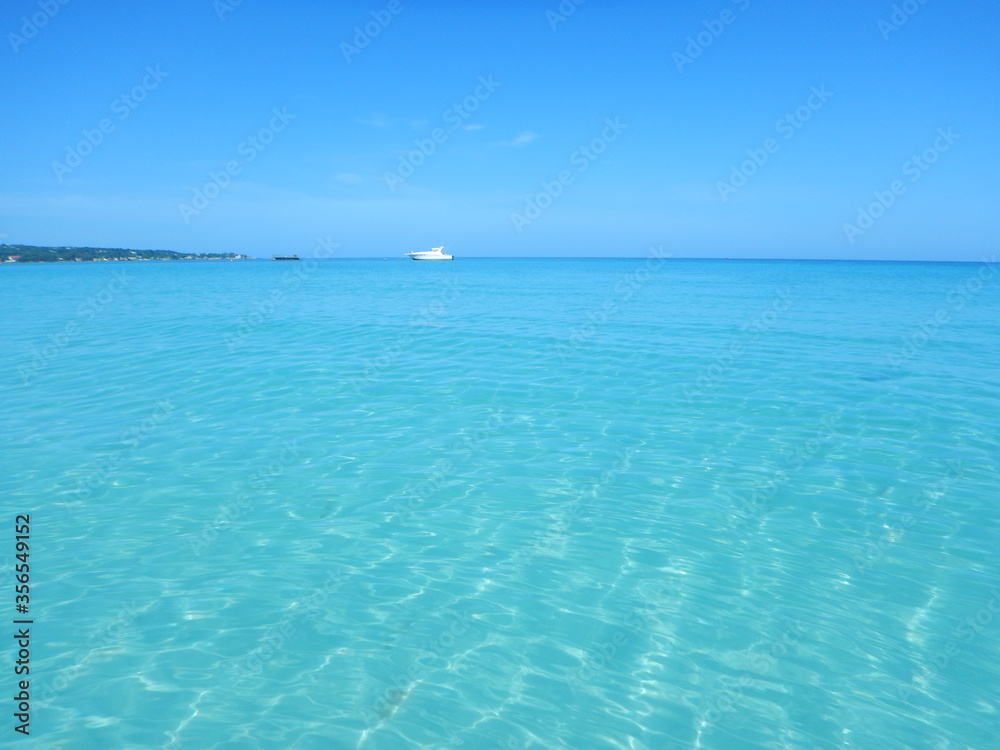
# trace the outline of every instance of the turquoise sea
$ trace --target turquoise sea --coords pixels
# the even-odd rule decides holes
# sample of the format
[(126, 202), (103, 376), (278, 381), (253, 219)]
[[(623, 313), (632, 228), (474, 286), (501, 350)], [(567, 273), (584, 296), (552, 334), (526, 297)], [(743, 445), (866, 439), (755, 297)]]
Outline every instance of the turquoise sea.
[[(3, 645), (5, 716), (0, 744), (25, 748), (537, 749), (614, 750), (797, 748), (977, 750), (1000, 747), (1000, 279), (996, 264), (683, 260), (651, 256), (634, 260), (462, 259), (446, 264), (395, 260), (106, 262), (0, 266), (4, 528), (2, 606), (8, 618), (31, 617), (31, 736), (14, 733), (16, 644)], [(30, 514), (30, 612), (14, 612), (15, 515)]]

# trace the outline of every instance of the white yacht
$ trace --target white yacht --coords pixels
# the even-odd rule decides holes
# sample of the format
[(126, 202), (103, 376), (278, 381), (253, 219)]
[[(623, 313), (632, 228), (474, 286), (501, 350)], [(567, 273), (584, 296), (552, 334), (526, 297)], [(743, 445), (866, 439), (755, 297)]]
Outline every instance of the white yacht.
[(407, 253), (406, 255), (413, 260), (452, 260), (454, 256), (444, 253), (444, 246), (432, 248), (430, 251), (423, 251)]

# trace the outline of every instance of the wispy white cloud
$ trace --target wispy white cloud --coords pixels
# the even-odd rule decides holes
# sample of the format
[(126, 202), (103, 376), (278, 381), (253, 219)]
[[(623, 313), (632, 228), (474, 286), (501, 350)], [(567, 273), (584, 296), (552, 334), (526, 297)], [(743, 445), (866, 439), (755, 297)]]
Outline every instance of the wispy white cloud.
[(482, 129), (486, 126), (479, 124), (469, 124), (465, 125), (463, 129), (467, 131), (473, 131)]
[(492, 145), (504, 147), (521, 147), (530, 143), (541, 136), (533, 131), (527, 130), (520, 133), (512, 140), (498, 143)]
[(358, 118), (357, 122), (363, 124), (372, 126), (382, 130), (387, 130), (392, 126), (387, 116), (383, 113), (377, 113), (367, 118)]
[(350, 173), (342, 172), (334, 175), (334, 179), (339, 182), (345, 184), (359, 184), (365, 181), (362, 176), (355, 173)]

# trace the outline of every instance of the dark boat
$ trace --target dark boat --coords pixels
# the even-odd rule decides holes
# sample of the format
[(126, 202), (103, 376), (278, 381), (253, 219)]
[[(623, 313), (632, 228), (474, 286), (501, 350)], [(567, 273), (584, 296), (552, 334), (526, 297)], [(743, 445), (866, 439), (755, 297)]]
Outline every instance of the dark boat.
[(272, 256), (270, 260), (279, 261), (296, 261), (300, 260), (299, 256), (295, 255), (290, 256)]

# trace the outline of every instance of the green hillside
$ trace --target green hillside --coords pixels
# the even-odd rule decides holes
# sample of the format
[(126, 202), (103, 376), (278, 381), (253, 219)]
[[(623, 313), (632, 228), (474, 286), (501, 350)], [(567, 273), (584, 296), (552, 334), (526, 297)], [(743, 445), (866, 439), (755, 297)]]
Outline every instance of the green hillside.
[(75, 247), (45, 247), (1, 244), (0, 249), (0, 262), (9, 262), (12, 256), (15, 262), (26, 263), (70, 261), (151, 260), (177, 260), (192, 259), (201, 260), (224, 259), (232, 260), (239, 259), (250, 259), (250, 256), (233, 253), (215, 253), (187, 254), (164, 250), (142, 250)]

